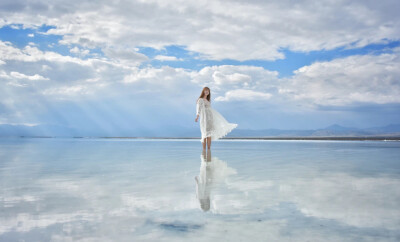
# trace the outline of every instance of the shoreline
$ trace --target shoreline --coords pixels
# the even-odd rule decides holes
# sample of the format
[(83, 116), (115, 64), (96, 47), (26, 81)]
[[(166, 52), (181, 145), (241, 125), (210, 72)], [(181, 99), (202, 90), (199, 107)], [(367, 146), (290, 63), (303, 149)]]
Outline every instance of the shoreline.
[[(354, 141), (400, 141), (400, 136), (339, 136), (330, 136), (310, 137), (304, 136), (306, 137), (240, 137), (220, 138), (220, 140), (333, 140)], [(93, 136), (76, 136), (72, 137), (52, 136), (0, 136), (0, 138), (60, 138), (83, 139), (169, 139), (173, 140), (177, 139), (181, 140), (183, 139), (192, 140), (196, 140), (201, 138), (199, 137), (118, 137), (120, 136), (113, 137), (97, 136), (99, 137)]]

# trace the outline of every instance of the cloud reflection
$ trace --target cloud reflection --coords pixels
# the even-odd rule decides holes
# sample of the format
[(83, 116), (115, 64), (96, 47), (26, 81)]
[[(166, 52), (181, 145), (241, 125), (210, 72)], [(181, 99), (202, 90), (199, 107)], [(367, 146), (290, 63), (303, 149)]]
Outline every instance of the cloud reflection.
[[(329, 157), (321, 155), (331, 143), (307, 143), (306, 149), (294, 152), (285, 142), (271, 142), (267, 145), (280, 144), (273, 149), (256, 151), (250, 145), (244, 153), (232, 142), (220, 143), (230, 148), (219, 152), (223, 160), (204, 152), (200, 156), (200, 169), (198, 170), (198, 153), (191, 152), (199, 147), (195, 142), (124, 142), (95, 140), (70, 142), (55, 140), (39, 140), (32, 143), (22, 143), (11, 149), (11, 144), (0, 146), (0, 178), (1, 182), (0, 205), (0, 241), (29, 241), (35, 238), (41, 241), (219, 241), (261, 241), (267, 237), (269, 241), (399, 241), (400, 216), (400, 182), (397, 162), (385, 163), (382, 157), (389, 144), (383, 144), (382, 149), (374, 148), (381, 166), (375, 166), (374, 160), (362, 160), (368, 172), (363, 172), (358, 165), (370, 147), (361, 142), (357, 149), (351, 148), (351, 159), (335, 159), (334, 166), (329, 166)], [(335, 144), (335, 156), (350, 143), (339, 142)], [(398, 149), (389, 149), (398, 156)], [(309, 162), (308, 157), (319, 157)], [(357, 171), (352, 170), (353, 164)]]

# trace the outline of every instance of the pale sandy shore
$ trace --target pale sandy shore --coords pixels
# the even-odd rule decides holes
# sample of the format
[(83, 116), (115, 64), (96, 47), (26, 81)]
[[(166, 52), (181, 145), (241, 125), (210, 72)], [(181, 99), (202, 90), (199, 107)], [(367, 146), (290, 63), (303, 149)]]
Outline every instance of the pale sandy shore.
[[(230, 138), (221, 138), (221, 140), (350, 140), (366, 140), (387, 141), (400, 141), (400, 137), (234, 137)], [(101, 138), (109, 138), (130, 139), (200, 139), (200, 137), (185, 137), (181, 138), (171, 137), (98, 137)]]
[[(328, 140), (359, 141), (400, 141), (400, 136), (350, 136), (352, 137), (346, 136), (327, 136), (325, 137), (321, 136), (319, 137), (228, 137), (222, 138), (219, 140)], [(201, 137), (86, 137), (82, 136), (68, 137), (41, 136), (16, 136), (10, 137), (4, 136), (0, 138), (91, 138), (95, 139), (99, 138), (106, 139), (169, 139), (173, 140), (176, 139), (183, 140), (181, 139), (193, 140), (197, 140)]]

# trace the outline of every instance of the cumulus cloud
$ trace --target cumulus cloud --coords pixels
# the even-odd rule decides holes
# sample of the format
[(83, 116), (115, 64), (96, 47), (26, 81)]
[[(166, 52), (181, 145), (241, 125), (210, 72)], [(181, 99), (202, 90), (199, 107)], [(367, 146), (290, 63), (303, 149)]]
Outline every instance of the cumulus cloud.
[[(134, 48), (126, 49), (111, 47), (103, 48), (107, 57), (102, 58), (91, 56), (86, 58), (67, 56), (51, 51), (43, 51), (35, 46), (15, 47), (9, 42), (0, 42), (0, 53), (2, 57), (0, 68), (0, 79), (7, 84), (0, 91), (2, 98), (0, 103), (7, 111), (2, 116), (2, 122), (38, 122), (38, 120), (21, 120), (25, 117), (32, 116), (32, 110), (39, 109), (44, 113), (49, 104), (43, 104), (43, 99), (71, 101), (77, 102), (82, 99), (102, 100), (108, 97), (123, 100), (135, 94), (156, 94), (159, 100), (175, 101), (175, 105), (187, 110), (191, 106), (185, 101), (198, 95), (202, 87), (207, 86), (211, 88), (213, 101), (230, 102), (235, 105), (235, 101), (258, 101), (258, 108), (268, 105), (275, 105), (278, 110), (297, 109), (300, 105), (311, 111), (322, 105), (329, 106), (399, 103), (400, 74), (397, 67), (399, 63), (399, 47), (392, 52), (376, 55), (372, 54), (352, 56), (314, 63), (296, 70), (293, 77), (279, 78), (278, 72), (259, 67), (247, 65), (231, 65), (207, 66), (199, 70), (193, 70), (163, 66), (159, 68), (139, 65), (149, 59)], [(83, 51), (80, 47), (70, 51)]]
[(106, 47), (108, 48), (103, 48), (103, 50), (104, 54), (112, 60), (118, 62), (124, 63), (126, 65), (138, 65), (143, 62), (149, 60), (149, 59), (146, 55), (139, 53), (136, 52), (135, 49), (122, 48)]
[(346, 105), (354, 103), (375, 103), (379, 104), (392, 103), (400, 103), (400, 71), (398, 67), (400, 64), (400, 60), (399, 56), (400, 52), (397, 51), (393, 53), (387, 53), (379, 55), (359, 55), (346, 57), (323, 62), (316, 62), (308, 66), (305, 66), (295, 71), (295, 74), (287, 85), (280, 87), (279, 92), (299, 101), (308, 101), (318, 105)]
[(278, 73), (261, 67), (247, 66), (233, 66), (227, 65), (206, 67), (197, 72), (192, 72), (192, 81), (202, 86), (209, 86), (216, 101), (251, 100), (261, 99), (293, 105), (300, 104), (307, 108), (315, 109), (318, 105), (331, 106), (342, 106), (351, 105), (400, 103), (400, 72), (398, 66), (400, 65), (399, 48), (390, 53), (358, 55), (334, 59), (330, 61), (317, 62), (302, 67), (295, 71), (293, 77), (278, 78)]
[(56, 87), (50, 87), (42, 91), (42, 94), (46, 96), (54, 96), (54, 98), (59, 99), (64, 99), (69, 100), (74, 97), (78, 95), (82, 95), (93, 94), (93, 91), (89, 85), (83, 85), (77, 84), (79, 85), (75, 85)]
[(11, 42), (5, 41), (0, 41), (0, 55), (3, 60), (10, 60), (28, 62), (37, 62), (43, 60), (48, 61), (67, 62), (71, 62), (84, 65), (83, 64), (86, 62), (78, 58), (67, 56), (62, 55), (58, 53), (49, 51), (42, 51), (35, 46), (27, 45), (24, 48), (20, 49), (14, 46)]
[[(396, 49), (392, 53), (360, 55), (341, 58), (323, 62), (317, 62), (296, 70), (293, 77), (283, 78), (278, 78), (278, 72), (259, 67), (242, 65), (238, 66), (231, 65), (209, 66), (203, 68), (198, 71), (164, 66), (157, 68), (150, 66), (137, 66), (147, 58), (137, 53), (135, 49), (126, 50), (109, 48), (104, 50), (110, 58), (101, 58), (91, 57), (84, 59), (77, 57), (66, 56), (50, 51), (41, 51), (36, 46), (26, 46), (19, 49), (10, 43), (0, 41), (0, 51), (2, 58), (1, 73), (0, 78), (10, 85), (2, 90), (3, 106), (6, 99), (14, 100), (13, 106), (8, 102), (9, 111), (19, 107), (18, 113), (23, 116), (23, 103), (27, 101), (23, 99), (17, 100), (17, 96), (25, 96), (31, 100), (37, 100), (31, 95), (42, 95), (51, 99), (66, 100), (78, 100), (85, 97), (99, 99), (112, 96), (121, 98), (128, 97), (134, 93), (158, 93), (159, 98), (167, 100), (175, 93), (181, 93), (178, 98), (182, 101), (190, 95), (197, 96), (202, 87), (207, 86), (211, 88), (213, 100), (226, 102), (243, 101), (257, 101), (263, 104), (271, 104), (278, 105), (282, 110), (301, 105), (309, 109), (314, 109), (319, 105), (331, 105), (340, 106), (352, 104), (373, 103), (377, 104), (394, 103), (399, 103), (400, 89), (399, 80), (400, 74), (398, 70), (400, 50)], [(31, 87), (24, 91), (20, 87)]]
[(132, 69), (130, 73), (123, 78), (122, 83), (136, 83), (140, 82), (141, 88), (145, 89), (146, 86), (154, 90), (163, 90), (172, 89), (181, 90), (184, 83), (182, 82), (186, 82), (190, 85), (189, 79), (190, 77), (190, 72), (182, 68), (173, 68), (168, 66), (164, 66), (160, 68), (149, 67), (145, 68), (140, 68)]
[(75, 46), (74, 48), (70, 49), (70, 52), (76, 54), (80, 55), (81, 56), (85, 56), (89, 54), (90, 52), (89, 50), (81, 49)]
[(36, 74), (31, 76), (23, 74), (24, 73), (14, 72), (10, 72), (10, 78), (22, 79), (33, 80), (33, 81), (40, 80), (49, 80), (49, 78), (46, 78), (40, 75)]
[(180, 61), (183, 59), (179, 58), (179, 60), (177, 57), (173, 56), (166, 56), (162, 55), (158, 55), (153, 58), (160, 61)]
[(278, 72), (274, 71), (270, 71), (260, 67), (246, 66), (220, 65), (222, 66), (211, 66), (205, 67), (199, 71), (192, 73), (192, 82), (205, 86), (210, 86), (212, 92), (218, 95), (222, 95), (226, 91), (234, 89), (246, 88), (251, 89), (258, 89), (259, 91), (266, 90), (270, 89), (277, 85), (278, 79)]
[[(61, 109), (58, 105), (69, 106), (70, 114), (58, 114), (59, 117), (80, 123), (75, 106), (85, 107), (87, 101), (99, 103), (103, 103), (106, 98), (118, 103), (118, 107), (113, 107), (113, 112), (119, 112), (129, 106), (132, 99), (149, 98), (151, 94), (151, 100), (145, 101), (144, 105), (150, 105), (154, 102), (175, 105), (182, 108), (179, 102), (185, 103), (188, 111), (190, 104), (186, 101), (191, 98), (195, 100), (198, 86), (190, 81), (191, 71), (180, 68), (174, 68), (167, 66), (156, 68), (150, 66), (138, 68), (135, 56), (128, 55), (124, 62), (113, 58), (104, 58), (90, 57), (83, 59), (76, 57), (66, 56), (50, 51), (42, 51), (35, 47), (26, 46), (19, 49), (10, 43), (0, 41), (0, 51), (4, 63), (0, 67), (0, 81), (5, 84), (0, 90), (1, 123), (8, 123), (45, 122), (47, 118)], [(95, 112), (88, 108), (87, 113)], [(112, 54), (124, 54), (119, 52), (112, 52)], [(91, 115), (94, 117), (100, 113)], [(111, 118), (109, 112), (107, 118)]]
[[(200, 53), (201, 58), (220, 60), (225, 59), (245, 60), (254, 59), (274, 60), (284, 58), (281, 48), (288, 48), (295, 51), (306, 51), (328, 49), (344, 46), (349, 48), (364, 46), (371, 43), (379, 43), (388, 40), (399, 40), (400, 18), (395, 10), (400, 7), (398, 1), (390, 0), (381, 2), (349, 1), (325, 1), (317, 3), (306, 0), (296, 3), (288, 0), (271, 2), (234, 0), (230, 1), (187, 1), (177, 0), (171, 1), (154, 0), (150, 1), (95, 2), (83, 4), (79, 1), (72, 1), (68, 6), (60, 4), (56, 1), (43, 3), (26, 1), (20, 2), (23, 7), (14, 9), (2, 8), (1, 13), (6, 16), (9, 23), (19, 23), (29, 26), (51, 25), (57, 26), (46, 33), (63, 35), (62, 44), (77, 44), (89, 48), (109, 46), (145, 46), (159, 49), (172, 44), (186, 46), (187, 50)], [(36, 8), (40, 3), (46, 8)]]
[(218, 97), (214, 100), (219, 101), (224, 101), (243, 100), (247, 100), (245, 101), (251, 100), (249, 101), (255, 100), (266, 99), (270, 99), (272, 95), (268, 93), (259, 92), (250, 90), (240, 89), (235, 90), (229, 91), (224, 94), (226, 95), (222, 97)]
[(8, 85), (19, 87), (25, 87), (29, 86), (29, 82), (36, 81), (43, 81), (48, 80), (50, 79), (37, 74), (31, 75), (27, 75), (19, 72), (13, 71), (12, 71), (8, 73), (4, 70), (0, 70), (0, 80), (2, 80)]

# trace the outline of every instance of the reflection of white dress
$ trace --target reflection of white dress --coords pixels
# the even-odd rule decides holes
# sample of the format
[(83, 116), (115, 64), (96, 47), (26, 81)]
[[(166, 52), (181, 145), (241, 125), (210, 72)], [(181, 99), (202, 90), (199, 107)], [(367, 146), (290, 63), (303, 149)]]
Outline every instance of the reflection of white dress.
[(233, 168), (228, 166), (226, 162), (221, 160), (214, 156), (208, 160), (207, 160), (202, 153), (201, 158), (200, 172), (199, 175), (195, 177), (196, 181), (196, 195), (200, 203), (201, 207), (204, 211), (210, 210), (211, 202), (210, 193), (213, 187), (217, 184), (225, 181), (230, 175), (237, 174), (237, 171)]
[(200, 118), (201, 142), (203, 142), (206, 137), (211, 137), (211, 141), (217, 140), (222, 137), (226, 135), (239, 125), (234, 123), (229, 123), (220, 113), (211, 107), (211, 103), (209, 101), (202, 98), (199, 98), (197, 102), (196, 108), (196, 112)]

